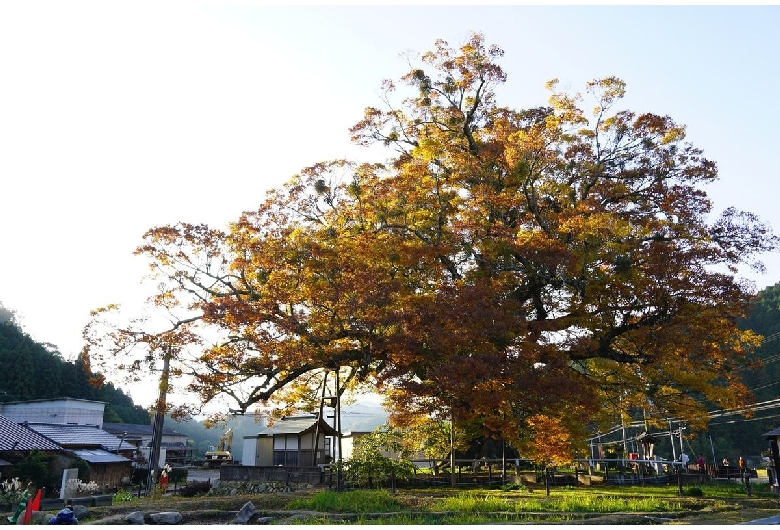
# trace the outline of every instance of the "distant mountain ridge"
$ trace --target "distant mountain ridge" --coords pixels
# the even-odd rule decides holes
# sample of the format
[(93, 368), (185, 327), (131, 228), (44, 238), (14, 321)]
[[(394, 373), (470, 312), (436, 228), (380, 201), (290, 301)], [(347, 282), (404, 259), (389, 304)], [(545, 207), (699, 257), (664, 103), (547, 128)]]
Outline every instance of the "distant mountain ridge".
[(0, 320), (0, 364), (3, 368), (0, 372), (0, 402), (21, 401), (61, 398), (65, 397), (106, 402), (104, 421), (118, 423), (148, 424), (150, 420), (148, 411), (143, 407), (135, 404), (129, 396), (109, 383), (99, 388), (90, 385), (89, 377), (80, 361), (71, 362), (65, 361), (57, 351), (52, 352), (43, 345), (35, 341), (10, 320)]

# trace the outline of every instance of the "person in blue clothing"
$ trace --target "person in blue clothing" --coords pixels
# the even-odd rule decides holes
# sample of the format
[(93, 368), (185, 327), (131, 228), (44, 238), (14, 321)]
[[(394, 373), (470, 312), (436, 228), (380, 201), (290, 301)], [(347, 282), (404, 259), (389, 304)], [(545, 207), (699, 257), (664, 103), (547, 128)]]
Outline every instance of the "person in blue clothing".
[(56, 516), (51, 519), (47, 524), (54, 525), (74, 525), (79, 523), (73, 512), (70, 508), (65, 508), (59, 511)]

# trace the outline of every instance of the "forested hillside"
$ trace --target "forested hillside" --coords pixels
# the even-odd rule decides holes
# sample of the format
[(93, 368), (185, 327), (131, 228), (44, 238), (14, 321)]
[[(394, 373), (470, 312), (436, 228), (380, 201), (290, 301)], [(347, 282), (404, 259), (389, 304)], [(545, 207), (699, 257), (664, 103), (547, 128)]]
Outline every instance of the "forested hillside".
[(739, 325), (743, 329), (750, 329), (765, 337), (762, 346), (756, 350), (755, 355), (758, 365), (743, 375), (744, 382), (755, 395), (756, 399), (752, 417), (723, 415), (713, 417), (711, 425), (713, 432), (723, 431), (729, 433), (735, 444), (742, 443), (763, 451), (767, 449), (767, 443), (762, 434), (780, 426), (780, 282), (761, 291), (748, 317)]
[(148, 411), (142, 407), (134, 404), (131, 398), (111, 384), (98, 388), (91, 386), (80, 362), (68, 362), (53, 348), (48, 348), (35, 341), (21, 330), (9, 316), (9, 312), (5, 311), (0, 316), (0, 364), (3, 368), (0, 372), (0, 402), (67, 397), (81, 399), (86, 399), (106, 402), (104, 421), (141, 424), (147, 424), (150, 420)]
[[(755, 404), (744, 409), (730, 410), (711, 410), (710, 417), (707, 431), (693, 435), (685, 432), (685, 448), (689, 455), (702, 453), (708, 462), (713, 461), (720, 463), (725, 457), (733, 463), (740, 455), (755, 457), (768, 454), (768, 443), (763, 434), (780, 426), (780, 282), (759, 292), (748, 316), (738, 324), (742, 330), (751, 330), (765, 337), (762, 345), (753, 352), (754, 367), (743, 372), (742, 377), (746, 386), (755, 396)], [(665, 457), (672, 458), (668, 435), (660, 437), (656, 450)]]

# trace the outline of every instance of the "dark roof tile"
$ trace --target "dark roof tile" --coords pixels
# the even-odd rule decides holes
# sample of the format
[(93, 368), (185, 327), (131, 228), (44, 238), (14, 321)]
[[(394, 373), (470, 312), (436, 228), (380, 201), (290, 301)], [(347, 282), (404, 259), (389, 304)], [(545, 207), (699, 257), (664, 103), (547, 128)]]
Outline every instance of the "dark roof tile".
[[(258, 434), (262, 435), (300, 434), (315, 431), (318, 422), (317, 416), (311, 415), (298, 416), (286, 417), (279, 420)], [(333, 428), (324, 421), (320, 420), (320, 428), (323, 433), (327, 435), (335, 435), (338, 433)]]
[(3, 416), (0, 416), (0, 451), (30, 451), (35, 449), (42, 450), (59, 451), (63, 448), (54, 441), (27, 427), (18, 424)]
[(58, 424), (26, 423), (29, 428), (61, 445), (63, 448), (75, 448), (100, 447), (108, 451), (127, 450), (134, 450), (134, 446), (103, 430), (93, 426), (68, 425)]

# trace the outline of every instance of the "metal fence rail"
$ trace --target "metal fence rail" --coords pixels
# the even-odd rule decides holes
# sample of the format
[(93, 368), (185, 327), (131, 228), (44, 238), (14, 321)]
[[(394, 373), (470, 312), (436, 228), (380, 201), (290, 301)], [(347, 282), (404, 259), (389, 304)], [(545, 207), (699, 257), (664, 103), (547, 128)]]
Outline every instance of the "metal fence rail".
[(553, 468), (545, 469), (528, 460), (481, 459), (477, 460), (457, 460), (454, 475), (450, 473), (448, 467), (436, 474), (416, 473), (412, 478), (402, 479), (389, 475), (372, 477), (359, 481), (347, 471), (339, 475), (329, 466), (308, 467), (258, 466), (224, 465), (220, 467), (220, 480), (227, 481), (277, 482), (288, 484), (306, 483), (340, 489), (353, 489), (358, 487), (379, 488), (430, 488), (455, 487), (462, 488), (485, 487), (499, 487), (509, 484), (544, 485), (546, 475), (549, 486), (577, 485), (583, 483), (589, 484), (592, 478), (597, 475), (600, 482), (612, 485), (669, 484), (675, 482), (678, 469), (685, 476), (719, 476), (706, 471), (701, 475), (696, 471), (679, 469), (679, 463), (654, 460), (626, 460), (618, 459), (578, 460), (574, 471), (563, 472)]

